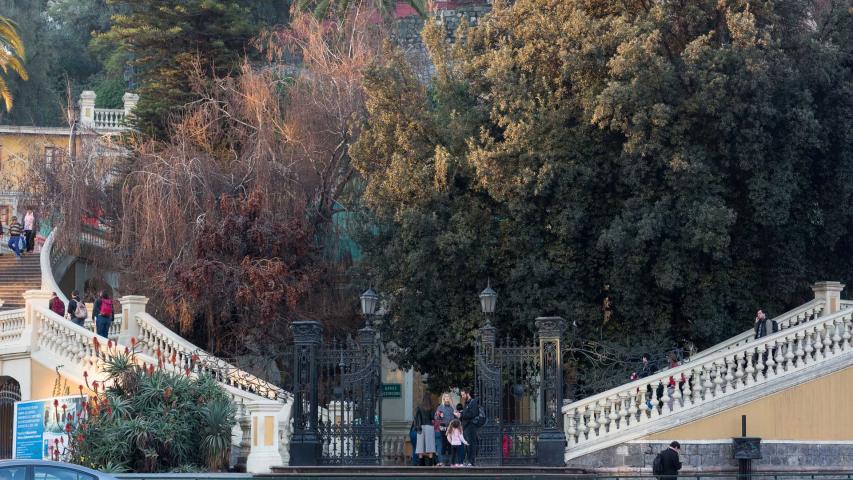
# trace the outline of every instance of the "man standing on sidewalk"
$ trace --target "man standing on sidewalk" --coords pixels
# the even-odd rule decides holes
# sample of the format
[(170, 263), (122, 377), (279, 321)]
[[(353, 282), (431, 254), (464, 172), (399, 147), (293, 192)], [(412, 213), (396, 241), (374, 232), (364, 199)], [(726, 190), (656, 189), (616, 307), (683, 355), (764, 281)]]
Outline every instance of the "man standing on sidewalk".
[(478, 434), (480, 418), (480, 409), (478, 401), (473, 396), (473, 391), (469, 388), (460, 390), (460, 392), (463, 408), (461, 412), (455, 412), (455, 416), (461, 420), (464, 438), (468, 443), (468, 447), (466, 447), (467, 459), (466, 464), (475, 465), (478, 448)]

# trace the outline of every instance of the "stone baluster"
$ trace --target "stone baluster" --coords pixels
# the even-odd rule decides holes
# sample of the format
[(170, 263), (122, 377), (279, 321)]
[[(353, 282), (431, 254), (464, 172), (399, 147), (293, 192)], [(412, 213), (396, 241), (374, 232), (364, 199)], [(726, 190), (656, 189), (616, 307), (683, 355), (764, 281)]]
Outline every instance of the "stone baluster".
[(619, 427), (617, 423), (620, 417), (618, 410), (618, 405), (619, 399), (618, 395), (613, 395), (608, 397), (609, 409), (609, 431), (616, 431)]
[(670, 403), (671, 399), (669, 392), (668, 378), (664, 383), (662, 391), (662, 395), (660, 400), (662, 404), (661, 409), (661, 414), (663, 414), (665, 408), (668, 413), (672, 410), (672, 404)]
[(685, 378), (682, 395), (684, 399), (682, 403), (685, 407), (693, 404), (693, 399), (691, 386), (694, 376), (693, 377), (694, 371), (691, 369), (684, 372)]
[(847, 320), (840, 318), (837, 320), (840, 324), (842, 343), (842, 348), (845, 350), (851, 348), (851, 334), (849, 328), (849, 321), (850, 319), (848, 315)]
[(787, 348), (787, 339), (782, 339), (774, 342), (774, 350), (775, 356), (776, 370), (777, 374), (782, 374), (784, 370), (785, 357), (782, 350)]
[(763, 382), (766, 378), (764, 371), (765, 371), (764, 354), (766, 351), (766, 346), (763, 344), (761, 344), (756, 347), (756, 357), (755, 361), (756, 365), (756, 382)]
[(589, 438), (597, 437), (599, 425), (597, 421), (596, 414), (597, 404), (593, 403), (588, 407), (589, 411), (589, 421), (587, 424), (589, 431)]
[(747, 385), (747, 379), (745, 373), (746, 361), (745, 356), (746, 358), (745, 352), (740, 352), (736, 354), (734, 359), (735, 365), (734, 378), (735, 376), (734, 383), (735, 389), (739, 388)]
[(794, 367), (802, 366), (805, 362), (805, 355), (806, 353), (803, 347), (804, 340), (806, 335), (804, 331), (800, 331), (795, 334), (796, 340), (796, 345), (794, 353)]
[(833, 350), (833, 327), (833, 322), (828, 323), (823, 324), (824, 331), (822, 335), (823, 338), (824, 350), (823, 350), (825, 357), (829, 357)]
[(832, 332), (832, 351), (833, 355), (838, 355), (841, 351), (843, 349), (842, 338), (840, 333), (840, 329), (844, 322), (842, 318), (836, 318), (833, 322), (830, 328)]
[(775, 341), (766, 343), (766, 349), (767, 353), (766, 358), (764, 361), (766, 369), (766, 373), (765, 376), (769, 378), (774, 376), (776, 363), (774, 357), (774, 353)]
[(583, 406), (578, 409), (578, 434), (577, 441), (579, 442), (586, 439), (589, 431), (588, 425), (586, 421), (586, 406)]
[(786, 372), (792, 370), (795, 366), (795, 352), (798, 341), (795, 335), (790, 335), (785, 337), (785, 343), (784, 368)]
[(684, 373), (680, 373), (673, 376), (674, 383), (675, 382), (672, 395), (673, 400), (672, 405), (672, 409), (679, 408), (683, 407), (684, 404), (682, 390), (683, 386), (680, 386), (682, 378), (686, 378), (686, 375)]
[(566, 432), (568, 444), (570, 446), (576, 444), (577, 440), (576, 436), (578, 432), (577, 423), (577, 409), (572, 409), (567, 412)]
[(629, 416), (628, 405), (631, 401), (630, 393), (626, 389), (618, 393), (620, 409), (618, 413), (620, 421), (620, 427), (624, 427), (630, 424)]
[(823, 342), (824, 328), (823, 324), (817, 324), (814, 331), (813, 336), (813, 346), (815, 350), (814, 355), (816, 361), (820, 361), (825, 358), (824, 353), (824, 344)]
[(804, 363), (811, 363), (814, 359), (814, 352), (815, 350), (813, 345), (814, 335), (814, 329), (811, 328), (804, 333), (805, 346), (804, 348), (805, 354), (803, 358)]

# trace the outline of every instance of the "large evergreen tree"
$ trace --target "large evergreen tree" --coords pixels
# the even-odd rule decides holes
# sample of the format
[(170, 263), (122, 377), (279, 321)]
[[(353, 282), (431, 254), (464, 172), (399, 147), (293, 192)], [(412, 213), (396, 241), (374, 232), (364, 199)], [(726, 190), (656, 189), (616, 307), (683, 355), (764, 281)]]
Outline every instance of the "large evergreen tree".
[(112, 26), (100, 41), (114, 42), (130, 54), (140, 97), (136, 110), (137, 125), (143, 132), (163, 136), (171, 116), (178, 112), (187, 103), (198, 98), (193, 95), (192, 81), (202, 73), (201, 78), (221, 77), (238, 70), (249, 47), (249, 42), (258, 31), (258, 24), (252, 22), (250, 6), (230, 0), (108, 0), (119, 13), (113, 16)]
[[(437, 385), (466, 379), (472, 364), (456, 358), (469, 352), (474, 328), (481, 323), (475, 296), (489, 278), (500, 295), (497, 326), (508, 335), (530, 335), (534, 316), (557, 313), (577, 322), (582, 336), (609, 339), (628, 348), (665, 347), (687, 340), (703, 346), (751, 326), (752, 312), (761, 306), (774, 314), (810, 298), (810, 281), (853, 278), (853, 204), (853, 138), (850, 57), (851, 15), (845, 2), (747, 1), (615, 2), (600, 0), (519, 0), (509, 7), (497, 7), (489, 19), (465, 32), (455, 49), (442, 49), (434, 26), (425, 33), (438, 70), (430, 89), (423, 88), (398, 59), (378, 67), (368, 89), (370, 119), (353, 155), (366, 181), (365, 205), (369, 208), (361, 238), (376, 284), (388, 294), (391, 320), (383, 325), (395, 359), (429, 373)], [(602, 304), (605, 296), (612, 307), (606, 316)]]

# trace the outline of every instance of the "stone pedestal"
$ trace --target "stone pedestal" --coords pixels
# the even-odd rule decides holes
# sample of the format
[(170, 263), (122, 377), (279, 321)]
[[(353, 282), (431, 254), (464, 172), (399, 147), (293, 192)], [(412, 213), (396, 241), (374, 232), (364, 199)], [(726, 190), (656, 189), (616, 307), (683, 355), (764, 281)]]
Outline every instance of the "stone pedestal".
[(122, 316), (121, 325), (118, 343), (127, 346), (131, 346), (131, 338), (138, 338), (139, 334), (139, 327), (136, 321), (136, 315), (140, 313), (145, 313), (147, 304), (149, 300), (146, 296), (129, 295), (118, 298), (122, 308)]
[(247, 406), (251, 420), (251, 442), (250, 451), (246, 461), (246, 472), (255, 474), (271, 472), (271, 467), (283, 465), (282, 459), (279, 453), (279, 437), (277, 415), (284, 405), (280, 403), (271, 401), (250, 402)]
[(38, 322), (35, 309), (38, 307), (49, 309), (49, 302), (54, 292), (43, 290), (26, 290), (23, 295), (25, 302), (25, 328), (22, 339), (34, 348), (38, 343), (39, 322)]
[(839, 311), (840, 307), (840, 292), (844, 289), (845, 285), (834, 281), (825, 281), (816, 283), (812, 286), (815, 296), (815, 300), (821, 300), (825, 302), (822, 316), (827, 316)]
[(80, 125), (88, 127), (95, 127), (95, 107), (96, 95), (94, 91), (86, 90), (81, 93), (79, 101), (80, 111)]

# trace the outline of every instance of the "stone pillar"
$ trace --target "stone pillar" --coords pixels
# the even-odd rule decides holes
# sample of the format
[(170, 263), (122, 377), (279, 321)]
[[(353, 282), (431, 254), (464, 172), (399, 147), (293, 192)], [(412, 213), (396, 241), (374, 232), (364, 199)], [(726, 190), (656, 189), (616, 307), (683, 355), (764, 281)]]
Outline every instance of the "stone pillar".
[(565, 465), (566, 438), (563, 426), (562, 403), (562, 337), (566, 327), (566, 321), (560, 317), (539, 317), (535, 321), (539, 339), (540, 360), (542, 380), (540, 384), (541, 414), (543, 429), (539, 435), (537, 449), (538, 466), (561, 467)]
[(294, 403), (292, 408), (293, 426), (293, 432), (290, 442), (290, 466), (310, 466), (317, 465), (319, 461), (321, 444), (318, 432), (318, 377), (317, 356), (320, 345), (322, 330), (321, 323), (314, 321), (296, 321), (291, 324), (294, 342), (294, 374), (293, 391)]
[(124, 112), (126, 116), (130, 115), (133, 110), (137, 104), (139, 99), (139, 95), (127, 92), (122, 97), (124, 105)]
[(248, 404), (247, 406), (251, 420), (251, 446), (246, 462), (246, 472), (255, 474), (270, 473), (272, 467), (282, 465), (282, 460), (279, 451), (279, 437), (277, 415), (283, 406), (282, 404), (274, 401), (256, 401)]
[(28, 343), (33, 352), (38, 344), (38, 334), (40, 327), (35, 310), (36, 307), (41, 307), (45, 309), (49, 309), (49, 302), (52, 296), (53, 292), (44, 290), (26, 290), (23, 295), (25, 302), (25, 327), (22, 338), (24, 342)]
[(821, 282), (817, 282), (811, 287), (815, 295), (815, 300), (820, 300), (824, 301), (824, 308), (821, 316), (827, 316), (837, 312), (840, 310), (840, 292), (844, 289), (845, 285), (835, 281), (825, 281)]
[(136, 319), (136, 315), (140, 313), (145, 313), (147, 304), (149, 300), (146, 296), (129, 295), (118, 298), (122, 308), (122, 320), (118, 342), (120, 345), (131, 346), (131, 338), (138, 338), (139, 334), (139, 328)]
[(238, 413), (238, 422), (241, 432), (241, 439), (239, 445), (239, 450), (237, 456), (237, 462), (235, 466), (238, 471), (245, 471), (247, 463), (248, 457), (251, 451), (251, 445), (252, 433), (251, 428), (252, 422), (251, 417), (246, 406), (241, 404)]
[(95, 105), (96, 95), (94, 91), (86, 90), (81, 93), (79, 102), (80, 110), (80, 125), (88, 127), (95, 127)]

